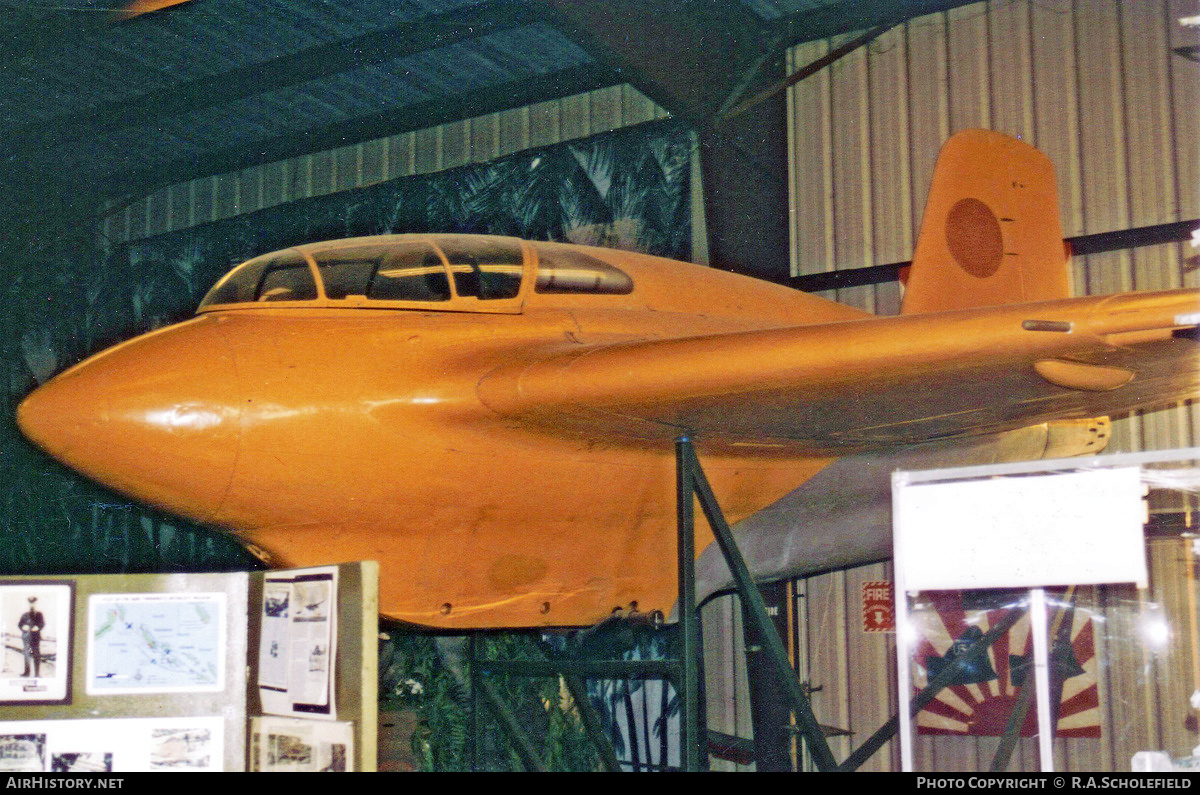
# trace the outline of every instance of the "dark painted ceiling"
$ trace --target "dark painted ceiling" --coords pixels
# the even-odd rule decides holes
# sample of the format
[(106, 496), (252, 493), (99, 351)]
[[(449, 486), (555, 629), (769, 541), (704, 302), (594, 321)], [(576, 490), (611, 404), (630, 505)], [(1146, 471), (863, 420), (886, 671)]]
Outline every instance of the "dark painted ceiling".
[(786, 46), (963, 4), (944, 0), (191, 0), (128, 19), (113, 13), (131, 0), (0, 0), (0, 177), (8, 181), (64, 181), (99, 197), (143, 194), (159, 186), (621, 83), (633, 84), (672, 113), (703, 129), (723, 108), (780, 77)]

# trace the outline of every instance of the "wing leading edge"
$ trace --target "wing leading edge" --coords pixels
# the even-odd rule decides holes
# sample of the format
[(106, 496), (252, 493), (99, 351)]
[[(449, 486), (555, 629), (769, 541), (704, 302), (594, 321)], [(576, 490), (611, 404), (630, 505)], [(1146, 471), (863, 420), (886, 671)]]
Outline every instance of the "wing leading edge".
[(1200, 388), (1196, 328), (1200, 318), (1200, 290), (1178, 290), (1083, 298), (685, 338), (582, 347), (534, 361), (501, 365), (479, 382), (480, 397), (494, 412), (536, 425), (673, 434), (688, 432), (709, 438), (795, 442), (816, 451), (865, 450), (1002, 431), (1052, 419), (1095, 416), (1154, 407), (1196, 395)]

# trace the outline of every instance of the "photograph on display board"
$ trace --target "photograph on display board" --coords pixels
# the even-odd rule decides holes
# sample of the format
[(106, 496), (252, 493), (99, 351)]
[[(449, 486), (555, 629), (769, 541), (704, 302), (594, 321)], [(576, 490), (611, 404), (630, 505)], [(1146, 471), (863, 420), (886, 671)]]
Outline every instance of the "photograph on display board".
[(224, 718), (220, 716), (197, 717), (64, 719), (4, 722), (0, 739), (0, 772), (75, 773), (117, 773), (162, 771), (191, 772), (222, 771), (225, 767), (225, 739)]
[(152, 730), (150, 764), (152, 770), (207, 770), (213, 767), (214, 756), (219, 754), (220, 750), (210, 729), (198, 727), (186, 728), (161, 728)]
[(66, 753), (53, 753), (51, 761), (51, 772), (60, 773), (97, 773), (113, 771), (113, 754), (109, 752), (68, 752)]
[(20, 734), (0, 734), (0, 772), (42, 772), (45, 768), (47, 738), (45, 733), (24, 733)]
[(353, 725), (349, 722), (328, 723), (302, 719), (264, 716), (251, 719), (251, 770), (259, 772), (353, 772)]
[(0, 664), (0, 703), (67, 703), (70, 699), (69, 679), (70, 675), (71, 625), (73, 605), (73, 585), (67, 582), (0, 582), (0, 635), (3, 641), (3, 660)]

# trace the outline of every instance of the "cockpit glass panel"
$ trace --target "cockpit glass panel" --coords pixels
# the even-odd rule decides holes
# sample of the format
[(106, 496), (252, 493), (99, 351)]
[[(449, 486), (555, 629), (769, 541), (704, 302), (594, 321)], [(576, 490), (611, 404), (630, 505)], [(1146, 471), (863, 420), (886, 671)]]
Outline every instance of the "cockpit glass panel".
[[(519, 298), (525, 267), (524, 247), (519, 241), (466, 235), (441, 235), (433, 236), (391, 237), (330, 243), (264, 255), (237, 266), (208, 293), (199, 309), (214, 305), (283, 301), (314, 301), (322, 295), (328, 301), (360, 306), (365, 302), (447, 302), (447, 308), (467, 309), (477, 300), (496, 301)], [(495, 310), (504, 312), (512, 307), (501, 303)], [(468, 298), (470, 302), (456, 303), (455, 298)], [(316, 279), (309, 264), (316, 264)]]
[(350, 295), (365, 296), (366, 288), (375, 272), (375, 263), (369, 260), (353, 260), (342, 262), (328, 262), (319, 259), (319, 273), (325, 288), (326, 297), (332, 299), (343, 299)]
[(455, 237), (438, 237), (437, 242), (444, 252), (449, 263), (457, 296), (475, 297), (482, 300), (512, 299), (518, 296), (522, 282), (524, 257), (520, 244), (509, 240), (489, 238)]
[(535, 291), (539, 293), (551, 293), (624, 295), (632, 292), (634, 287), (632, 278), (623, 271), (586, 253), (565, 246), (535, 245), (538, 256), (538, 265)]
[(417, 241), (335, 249), (315, 254), (327, 297), (334, 300), (355, 297), (377, 300), (429, 302), (450, 300), (451, 294), (445, 266), (435, 249), (427, 243)]
[(209, 292), (201, 303), (200, 308), (216, 304), (316, 300), (317, 288), (306, 260), (296, 251), (286, 251), (271, 254), (248, 261), (232, 271)]
[(317, 288), (307, 263), (299, 264), (281, 264), (268, 267), (262, 275), (256, 295), (255, 301), (292, 301), (313, 300), (317, 299)]
[(389, 247), (368, 289), (367, 298), (379, 300), (429, 301), (447, 301), (452, 296), (444, 263), (432, 247), (424, 243), (408, 243)]

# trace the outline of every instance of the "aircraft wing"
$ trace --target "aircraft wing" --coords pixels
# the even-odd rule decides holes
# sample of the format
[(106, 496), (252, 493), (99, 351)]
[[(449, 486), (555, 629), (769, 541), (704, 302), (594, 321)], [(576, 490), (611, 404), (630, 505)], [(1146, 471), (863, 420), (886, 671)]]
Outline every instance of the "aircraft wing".
[(864, 450), (1001, 431), (1051, 419), (1097, 416), (1153, 407), (1197, 395), (1200, 369), (1196, 331), (1200, 318), (1200, 290), (1178, 290), (1092, 297), (694, 337), (574, 347), (534, 360), (502, 364), (479, 383), (480, 398), (494, 411), (521, 421), (563, 429), (600, 427), (641, 434), (687, 433), (749, 442), (790, 440), (828, 451)]

